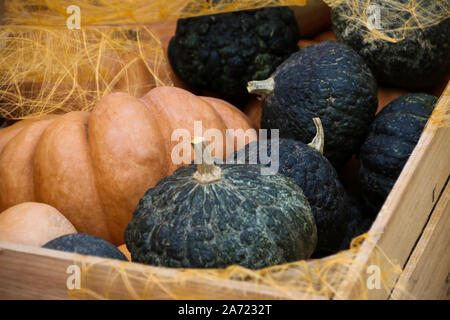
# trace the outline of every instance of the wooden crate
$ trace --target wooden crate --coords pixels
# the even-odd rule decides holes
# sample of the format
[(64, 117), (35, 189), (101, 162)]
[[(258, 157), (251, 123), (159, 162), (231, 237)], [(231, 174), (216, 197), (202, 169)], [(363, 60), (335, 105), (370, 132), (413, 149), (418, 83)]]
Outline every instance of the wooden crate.
[[(448, 251), (450, 244), (450, 167), (450, 82), (441, 97), (416, 147), (369, 232), (375, 236), (363, 244), (355, 258), (355, 269), (339, 283), (332, 299), (358, 299), (362, 297), (372, 299), (446, 299), (450, 297), (450, 255)], [(67, 289), (68, 267), (74, 264), (90, 268), (87, 276), (81, 280), (89, 282), (89, 288), (97, 292), (107, 292), (110, 299), (134, 299), (144, 295), (154, 299), (171, 299), (185, 296), (203, 299), (322, 299), (329, 298), (300, 291), (282, 293), (273, 287), (228, 279), (211, 281), (206, 278), (188, 278), (183, 284), (174, 280), (180, 278), (181, 270), (146, 266), (140, 264), (80, 255), (11, 243), (0, 242), (0, 299), (70, 299), (73, 293)], [(368, 278), (366, 267), (375, 257), (381, 269), (388, 268), (395, 262), (403, 271), (394, 275), (394, 279), (385, 285), (387, 290), (363, 290), (360, 281)], [(169, 37), (166, 29), (175, 26), (162, 24), (161, 33), (166, 36), (160, 39), (166, 47)], [(154, 281), (151, 286), (145, 280), (152, 275), (164, 284)], [(0, 21), (1, 16), (3, 0), (0, 0)]]
[[(371, 228), (370, 233), (375, 234), (371, 241), (364, 242), (355, 259), (358, 277), (353, 273), (343, 279), (334, 295), (333, 299), (357, 299), (364, 297), (371, 299), (446, 299), (450, 297), (450, 256), (448, 252), (450, 245), (450, 186), (448, 182), (450, 174), (450, 86), (449, 82), (425, 128), (415, 149)], [(72, 297), (65, 283), (70, 274), (66, 273), (67, 267), (74, 264), (90, 266), (89, 279), (81, 279), (90, 283), (90, 288), (108, 292), (108, 297), (115, 299), (131, 299), (140, 297), (144, 291), (150, 299), (169, 299), (183, 297), (183, 292), (201, 299), (322, 299), (326, 297), (310, 295), (304, 292), (291, 292), (284, 294), (272, 287), (234, 280), (209, 281), (204, 279), (187, 278), (186, 282), (170, 281), (180, 275), (181, 270), (146, 266), (140, 264), (85, 256), (10, 243), (0, 242), (0, 299), (67, 299)], [(381, 270), (392, 261), (404, 270), (388, 286), (387, 290), (369, 290), (362, 294), (360, 280), (368, 277), (366, 266), (379, 251), (384, 254), (382, 258), (377, 257)], [(164, 282), (164, 286), (154, 282), (149, 286), (144, 277), (153, 276)], [(116, 270), (126, 270), (126, 278)], [(177, 291), (179, 296), (173, 296), (172, 291)], [(110, 279), (114, 275), (120, 279)]]

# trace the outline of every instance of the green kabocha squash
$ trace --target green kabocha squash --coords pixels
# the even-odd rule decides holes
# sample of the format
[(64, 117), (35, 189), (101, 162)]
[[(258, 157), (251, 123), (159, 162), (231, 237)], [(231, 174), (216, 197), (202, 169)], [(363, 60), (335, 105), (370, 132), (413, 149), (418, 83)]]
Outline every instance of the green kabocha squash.
[(369, 231), (371, 226), (375, 219), (375, 217), (365, 214), (366, 210), (367, 210), (363, 200), (360, 195), (357, 196), (349, 193), (348, 196), (349, 202), (349, 212), (350, 218), (348, 223), (346, 226), (346, 231), (339, 248), (339, 251), (349, 249), (353, 239)]
[[(228, 157), (238, 163), (262, 164), (268, 167), (272, 167), (279, 173), (294, 180), (300, 186), (308, 200), (315, 218), (317, 229), (318, 241), (314, 255), (316, 257), (335, 253), (339, 247), (345, 236), (350, 217), (349, 204), (347, 194), (339, 180), (335, 169), (328, 160), (322, 155), (324, 142), (322, 124), (317, 117), (314, 121), (318, 130), (317, 134), (313, 141), (308, 145), (292, 139), (262, 140), (248, 144), (242, 149)], [(278, 155), (271, 162), (272, 154)]]
[(44, 248), (76, 253), (85, 255), (89, 255), (126, 261), (128, 261), (124, 254), (111, 243), (99, 237), (90, 234), (76, 233), (61, 236), (46, 243), (43, 247)]
[(215, 165), (205, 141), (201, 138), (193, 141), (197, 160), (202, 159), (200, 164), (180, 168), (171, 175), (162, 179), (156, 186), (147, 191), (134, 212), (132, 220), (125, 230), (125, 241), (133, 261), (153, 265), (172, 267), (207, 268), (222, 268), (235, 264), (254, 269), (309, 258), (313, 252), (317, 242), (316, 225), (308, 202), (301, 189), (294, 181), (279, 174), (267, 175), (261, 174), (262, 165)]
[(338, 40), (344, 42), (358, 52), (365, 60), (379, 82), (391, 86), (415, 89), (432, 87), (445, 75), (450, 71), (450, 18), (448, 13), (450, 9), (450, 1), (446, 0), (417, 1), (395, 0), (368, 0), (355, 5), (353, 1), (342, 1), (339, 5), (332, 7), (332, 16), (333, 28)]
[[(359, 182), (362, 194), (371, 214), (373, 215), (377, 214), (391, 190), (418, 141), (426, 123), (432, 112), (437, 101), (436, 97), (426, 94), (407, 94), (396, 99), (387, 105), (376, 117), (370, 127), (368, 135), (360, 150), (360, 154), (361, 166), (359, 172)], [(443, 161), (448, 161), (448, 159), (443, 159)]]
[(246, 83), (251, 80), (265, 79), (291, 54), (298, 50), (299, 31), (293, 11), (287, 7), (272, 7), (253, 10), (242, 11), (182, 19), (178, 21), (175, 35), (169, 43), (168, 52), (169, 61), (176, 74), (187, 83), (198, 89), (205, 89), (220, 95), (233, 101), (240, 97), (249, 95), (245, 89)]
[(321, 119), (325, 135), (324, 154), (336, 168), (340, 167), (357, 152), (367, 132), (369, 124), (374, 118), (377, 107), (377, 83), (370, 70), (359, 55), (347, 45), (334, 41), (327, 41), (307, 47), (293, 54), (279, 66), (271, 77), (263, 81), (253, 81), (248, 84), (248, 89), (251, 93), (260, 94), (265, 98), (262, 105), (261, 127), (267, 129), (279, 129), (279, 137), (284, 138), (290, 138), (307, 143), (312, 140), (315, 135), (316, 129), (312, 119), (317, 117)]
[(17, 121), (15, 120), (8, 119), (2, 118), (0, 116), (0, 129), (3, 128), (7, 127), (15, 123)]

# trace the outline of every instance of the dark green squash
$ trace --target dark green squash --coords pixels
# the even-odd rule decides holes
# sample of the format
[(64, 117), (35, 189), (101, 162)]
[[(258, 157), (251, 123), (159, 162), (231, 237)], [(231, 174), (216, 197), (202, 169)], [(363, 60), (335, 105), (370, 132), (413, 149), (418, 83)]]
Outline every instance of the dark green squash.
[[(346, 235), (347, 226), (350, 216), (349, 203), (347, 194), (340, 182), (336, 171), (329, 161), (322, 155), (324, 141), (322, 127), (320, 121), (317, 117), (314, 121), (318, 129), (318, 133), (312, 143), (308, 145), (292, 139), (266, 140), (251, 143), (228, 157), (240, 163), (262, 164), (268, 167), (274, 166), (280, 174), (293, 179), (303, 191), (308, 200), (315, 218), (317, 229), (318, 241), (314, 255), (316, 257), (335, 253)], [(273, 161), (269, 161), (273, 153), (279, 156)], [(260, 156), (268, 158), (262, 161)]]
[(348, 195), (350, 212), (350, 218), (348, 223), (346, 226), (346, 230), (345, 235), (340, 245), (339, 251), (349, 249), (353, 239), (369, 231), (371, 226), (375, 219), (373, 216), (369, 216), (365, 213), (367, 209), (361, 196), (357, 196), (349, 193)]
[(124, 254), (112, 244), (101, 238), (90, 234), (77, 233), (61, 236), (46, 243), (43, 248), (72, 252), (84, 255), (89, 255), (126, 261), (128, 261)]
[(180, 168), (171, 175), (160, 180), (156, 186), (148, 190), (137, 206), (132, 219), (125, 231), (125, 241), (133, 261), (153, 265), (172, 267), (207, 268), (222, 268), (235, 264), (254, 269), (309, 258), (315, 248), (317, 241), (316, 226), (309, 204), (302, 191), (294, 181), (279, 174), (269, 175), (261, 175), (262, 166), (254, 165), (214, 165), (204, 139), (195, 139), (196, 159), (203, 159), (201, 164)]
[(16, 121), (8, 119), (2, 118), (0, 116), (0, 129), (3, 128), (7, 127), (11, 125), (15, 122), (16, 122)]
[(253, 93), (260, 94), (265, 98), (262, 104), (261, 128), (270, 129), (279, 129), (279, 137), (284, 138), (289, 138), (308, 143), (314, 137), (316, 129), (312, 119), (316, 117), (320, 118), (323, 125), (325, 136), (324, 154), (336, 168), (340, 168), (352, 155), (357, 152), (366, 135), (369, 124), (374, 118), (377, 107), (377, 87), (375, 79), (361, 57), (349, 47), (335, 41), (327, 41), (307, 47), (292, 55), (281, 65), (277, 69), (270, 79), (263, 81), (253, 81), (249, 83), (248, 90)]
[(293, 11), (287, 7), (270, 7), (258, 9), (234, 12), (190, 18), (178, 20), (175, 36), (171, 39), (168, 49), (168, 55), (171, 66), (177, 75), (185, 82), (198, 89), (205, 89), (220, 95), (234, 103), (237, 98), (249, 96), (245, 88), (247, 81), (267, 78), (289, 55), (298, 50), (299, 31)]
[[(396, 99), (387, 105), (376, 117), (370, 127), (368, 135), (360, 151), (361, 166), (359, 172), (359, 182), (362, 194), (371, 214), (373, 215), (377, 214), (391, 190), (418, 141), (426, 123), (434, 108), (438, 98), (431, 95), (425, 94), (407, 94)], [(448, 161), (448, 159), (443, 159), (443, 161)]]
[[(333, 29), (338, 40), (350, 46), (364, 58), (379, 82), (389, 86), (408, 88), (412, 89), (429, 88), (437, 84), (442, 77), (450, 72), (450, 18), (448, 14), (450, 7), (450, 1), (446, 0), (417, 1), (393, 0), (369, 0), (364, 3), (360, 2), (360, 9), (350, 1), (344, 1), (331, 9), (332, 15)], [(380, 30), (369, 31), (367, 24), (369, 21), (379, 25)], [(367, 18), (367, 11), (370, 6), (380, 13)]]

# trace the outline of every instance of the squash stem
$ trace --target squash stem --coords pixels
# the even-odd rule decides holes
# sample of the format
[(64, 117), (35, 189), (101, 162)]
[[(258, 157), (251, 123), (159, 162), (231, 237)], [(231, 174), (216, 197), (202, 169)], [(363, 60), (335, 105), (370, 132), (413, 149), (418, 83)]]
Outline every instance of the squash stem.
[(311, 142), (307, 145), (315, 149), (321, 153), (322, 154), (323, 154), (324, 144), (324, 133), (322, 124), (320, 118), (313, 118), (314, 123), (317, 131), (315, 136)]
[(266, 96), (270, 94), (274, 91), (275, 86), (275, 82), (273, 78), (267, 78), (269, 79), (258, 81), (249, 81), (247, 84), (247, 88), (248, 92), (252, 94), (256, 94), (262, 96)]
[(222, 177), (222, 169), (214, 164), (214, 160), (211, 154), (210, 149), (206, 142), (205, 138), (201, 137), (194, 137), (191, 142), (194, 148), (195, 156), (195, 161), (197, 164), (197, 171), (194, 173), (193, 178), (202, 184), (206, 184), (220, 180)]

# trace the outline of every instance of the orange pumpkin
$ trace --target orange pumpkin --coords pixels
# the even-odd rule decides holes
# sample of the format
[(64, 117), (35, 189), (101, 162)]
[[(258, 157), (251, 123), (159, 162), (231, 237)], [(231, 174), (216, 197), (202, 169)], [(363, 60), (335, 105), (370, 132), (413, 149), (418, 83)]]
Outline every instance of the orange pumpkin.
[(382, 110), (382, 109), (392, 101), (410, 92), (410, 91), (404, 89), (398, 88), (393, 88), (378, 86), (378, 106), (377, 113)]
[(244, 110), (244, 112), (252, 122), (256, 128), (260, 128), (260, 125), (262, 113), (262, 102), (258, 97), (252, 96), (249, 101)]
[(212, 141), (213, 150), (223, 151), (223, 159), (226, 155), (226, 140), (234, 138), (226, 135), (227, 127), (246, 130), (252, 127), (251, 123), (240, 111), (224, 102), (215, 101), (211, 103), (185, 90), (173, 87), (159, 87), (151, 90), (141, 100), (122, 92), (112, 93), (102, 98), (91, 113), (78, 111), (46, 117), (42, 119), (21, 121), (0, 131), (0, 211), (21, 202), (34, 201), (46, 203), (58, 209), (72, 222), (79, 232), (94, 234), (117, 245), (123, 243), (123, 233), (139, 200), (150, 187), (182, 165), (172, 162), (172, 151), (179, 142), (171, 139), (174, 129), (183, 129), (194, 137), (194, 121), (202, 121), (203, 132), (208, 129), (218, 129), (224, 138)]
[[(241, 111), (229, 103), (223, 100), (217, 98), (209, 97), (200, 97), (204, 100), (213, 106), (221, 115), (224, 121), (227, 128), (228, 129), (238, 130), (241, 129), (245, 131), (249, 129), (253, 129), (256, 127), (252, 121)], [(256, 130), (250, 130), (246, 133), (242, 133), (245, 135), (238, 134), (234, 135), (234, 140), (233, 144), (236, 150), (243, 148), (246, 144), (257, 140)], [(242, 139), (238, 139), (238, 137), (242, 137)]]
[(331, 40), (332, 41), (336, 41), (337, 39), (333, 31), (331, 30), (326, 30), (322, 32), (315, 37), (314, 37), (313, 41), (320, 42)]
[(299, 26), (299, 30), (302, 37), (310, 37), (316, 34), (325, 28), (331, 25), (331, 20), (330, 7), (322, 0), (307, 0), (305, 5), (299, 6), (290, 6), (294, 13)]
[(319, 42), (313, 40), (301, 39), (298, 42), (298, 46), (300, 50), (305, 48), (319, 43)]
[(41, 246), (54, 239), (60, 236), (77, 232), (74, 226), (56, 209), (46, 204), (39, 203), (25, 202), (12, 207), (0, 213), (0, 241), (11, 242), (34, 246)]
[(131, 254), (128, 250), (125, 243), (121, 245), (116, 248), (121, 251), (125, 256), (128, 260), (129, 261), (131, 261)]

